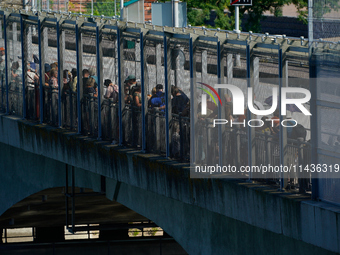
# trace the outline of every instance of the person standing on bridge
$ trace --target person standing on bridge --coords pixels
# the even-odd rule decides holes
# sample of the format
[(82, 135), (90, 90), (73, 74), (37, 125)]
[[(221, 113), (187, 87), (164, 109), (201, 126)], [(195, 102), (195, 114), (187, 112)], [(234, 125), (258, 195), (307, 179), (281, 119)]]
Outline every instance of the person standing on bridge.
[(117, 103), (118, 101), (118, 86), (112, 83), (113, 82), (109, 79), (107, 79), (104, 81), (104, 85), (108, 87), (107, 88), (106, 92), (104, 96), (105, 99), (109, 99), (111, 98), (113, 103)]
[(156, 94), (151, 97), (148, 103), (148, 107), (152, 109), (156, 107), (158, 107), (159, 110), (164, 112), (165, 110), (165, 96), (163, 92), (163, 85), (161, 84), (157, 84), (156, 87)]
[(82, 73), (83, 75), (83, 90), (84, 92), (86, 88), (86, 84), (89, 78), (90, 78), (90, 74), (88, 69), (83, 69)]
[(90, 77), (92, 77), (95, 81), (95, 90), (97, 88), (98, 80), (98, 76), (97, 78), (95, 70), (92, 66), (89, 70)]
[(129, 75), (125, 80), (126, 85), (130, 86), (129, 87), (129, 93), (132, 97), (133, 96), (136, 83), (136, 77), (133, 75)]
[(59, 90), (58, 85), (58, 78), (57, 80), (58, 75), (58, 71), (54, 68), (52, 68), (50, 72), (50, 76), (49, 85), (51, 93), (51, 105), (52, 121), (52, 125), (57, 125), (58, 123), (58, 94)]
[(189, 98), (183, 93), (185, 92), (180, 91), (178, 87), (177, 88), (176, 86), (171, 88), (172, 96), (173, 96), (172, 103), (172, 112), (173, 114), (177, 114), (182, 113), (189, 101)]
[(4, 72), (5, 66), (5, 49), (2, 47), (0, 47), (0, 75), (3, 74), (4, 74), (5, 70)]
[(13, 83), (18, 84), (20, 80), (21, 82), (22, 69), (20, 67), (18, 62), (16, 61), (12, 63), (11, 74), (12, 77), (11, 80)]
[(141, 108), (142, 104), (141, 95), (141, 84), (139, 83), (137, 83), (134, 89), (133, 99), (132, 116), (133, 138), (132, 140), (134, 145), (138, 146), (137, 147), (141, 145)]

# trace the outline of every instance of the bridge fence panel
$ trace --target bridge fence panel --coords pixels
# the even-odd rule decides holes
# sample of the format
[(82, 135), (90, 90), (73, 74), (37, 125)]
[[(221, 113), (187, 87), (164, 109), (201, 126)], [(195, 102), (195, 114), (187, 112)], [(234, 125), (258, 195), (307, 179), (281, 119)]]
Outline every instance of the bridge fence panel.
[[(144, 50), (144, 58), (145, 62), (144, 66), (146, 75), (145, 85), (148, 101), (146, 124), (147, 129), (146, 132), (146, 147), (147, 151), (164, 155), (165, 151), (166, 138), (165, 121), (165, 109), (158, 109), (163, 106), (165, 106), (165, 96), (162, 96), (165, 90), (165, 82), (164, 49), (164, 42), (163, 37), (147, 36), (145, 41)], [(161, 90), (157, 90), (156, 85), (163, 88)], [(156, 100), (157, 96), (160, 96), (161, 100)]]
[[(312, 75), (313, 79), (311, 84), (312, 96), (314, 95), (313, 102), (315, 99), (315, 107), (312, 112), (317, 118), (312, 119), (312, 137), (315, 147), (312, 153), (313, 162), (316, 167), (321, 165), (322, 169), (320, 172), (320, 167), (315, 170), (309, 166), (309, 170), (312, 171), (312, 177), (317, 178), (316, 182), (313, 183), (315, 189), (313, 190), (315, 198), (333, 203), (340, 204), (340, 194), (339, 196), (340, 178), (338, 180), (340, 151), (340, 120), (339, 116), (340, 112), (340, 91), (339, 86), (340, 70), (339, 66), (340, 58), (340, 50), (339, 45), (325, 42), (314, 42), (312, 46)], [(324, 172), (326, 166), (327, 172)]]
[(99, 136), (98, 135), (98, 85), (99, 83), (97, 73), (97, 54), (96, 31), (91, 27), (86, 27), (81, 30), (82, 42), (82, 61), (81, 65), (82, 67), (83, 91), (83, 95), (81, 99), (82, 119), (82, 133), (85, 135), (89, 135), (95, 137)]
[(125, 107), (122, 114), (123, 118), (124, 144), (140, 148), (142, 145), (142, 119), (141, 104), (142, 104), (141, 97), (142, 99), (141, 90), (141, 47), (140, 34), (135, 32), (129, 33), (123, 33), (123, 59), (124, 63), (123, 70), (124, 70), (123, 77), (121, 77), (124, 84), (124, 88), (129, 89), (129, 96), (126, 98)]
[(43, 122), (55, 126), (59, 125), (58, 121), (59, 103), (59, 95), (58, 70), (59, 66), (58, 59), (58, 47), (57, 30), (56, 23), (54, 23), (49, 26), (43, 29), (42, 33), (44, 33), (44, 49), (42, 52), (45, 63), (49, 64), (51, 70), (45, 74), (45, 81), (43, 85), (43, 89), (44, 93), (43, 98), (44, 107), (43, 114)]
[(16, 17), (10, 17), (7, 21), (7, 30), (6, 28), (7, 36), (7, 50), (6, 48), (8, 59), (8, 68), (9, 90), (9, 108), (8, 113), (13, 115), (22, 116), (23, 104), (22, 97), (22, 63), (21, 59), (22, 55), (21, 48), (22, 50), (21, 39), (20, 18)]
[(63, 82), (62, 80), (63, 86), (61, 93), (62, 117), (62, 123), (63, 127), (72, 130), (76, 130), (77, 124), (77, 97), (76, 90), (77, 72), (76, 65), (77, 67), (76, 50), (76, 35), (74, 29), (70, 29), (62, 28), (62, 49), (63, 59), (62, 57), (63, 65), (62, 63), (63, 68), (62, 72)]
[(25, 38), (24, 45), (25, 50), (24, 55), (25, 65), (23, 69), (25, 74), (25, 84), (26, 118), (28, 119), (35, 120), (39, 119), (40, 115), (39, 94), (39, 58), (38, 33), (38, 25), (30, 22), (25, 22), (24, 37)]
[[(1, 51), (0, 62), (0, 86), (1, 84), (0, 91), (0, 108), (1, 112), (5, 113), (7, 105), (6, 104), (6, 84), (5, 65), (5, 56), (4, 51)], [(0, 14), (0, 47), (6, 48), (5, 47), (5, 39), (4, 28), (5, 18), (3, 14)]]
[(182, 160), (187, 160), (190, 156), (190, 118), (189, 120), (190, 112), (190, 93), (193, 88), (190, 87), (191, 80), (190, 75), (190, 63), (194, 60), (190, 58), (190, 47), (188, 39), (176, 38), (171, 38), (169, 47), (170, 57), (168, 61), (169, 78), (168, 83), (171, 84), (171, 89), (168, 93), (172, 93), (171, 108), (170, 110), (172, 114), (170, 118), (169, 127), (164, 127), (169, 130), (169, 148), (171, 157)]
[(119, 91), (118, 82), (118, 70), (117, 41), (117, 36), (115, 32), (111, 29), (106, 29), (103, 32), (103, 37), (102, 42), (103, 46), (103, 77), (102, 81), (104, 81), (103, 85), (104, 89), (102, 96), (101, 111), (102, 119), (101, 117), (102, 127), (102, 138), (105, 140), (119, 142), (118, 104), (118, 102), (120, 99), (118, 95)]

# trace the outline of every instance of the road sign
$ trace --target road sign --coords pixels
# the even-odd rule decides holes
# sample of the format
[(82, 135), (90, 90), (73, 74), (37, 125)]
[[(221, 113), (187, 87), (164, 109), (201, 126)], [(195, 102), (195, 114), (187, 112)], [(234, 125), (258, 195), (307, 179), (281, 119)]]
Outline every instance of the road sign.
[(251, 6), (252, 4), (252, 0), (230, 0), (230, 5), (237, 6), (241, 6), (246, 5)]

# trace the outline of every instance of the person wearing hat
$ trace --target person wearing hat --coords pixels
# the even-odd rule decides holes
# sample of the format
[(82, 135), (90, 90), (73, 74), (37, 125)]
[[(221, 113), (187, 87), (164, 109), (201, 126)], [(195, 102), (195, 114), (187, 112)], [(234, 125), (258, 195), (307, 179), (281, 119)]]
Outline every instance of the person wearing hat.
[(161, 84), (157, 84), (156, 87), (156, 94), (151, 97), (148, 103), (148, 107), (152, 109), (155, 107), (157, 107), (160, 109), (158, 110), (164, 111), (165, 109), (165, 99), (163, 91), (163, 85)]
[(37, 84), (39, 83), (39, 79), (38, 75), (33, 71), (35, 71), (34, 67), (35, 69), (35, 65), (32, 61), (31, 63), (27, 65), (27, 79), (29, 80), (27, 80), (29, 87), (33, 87)]
[(132, 95), (134, 94), (134, 88), (136, 84), (136, 77), (134, 75), (130, 75), (124, 80), (126, 81), (124, 81), (126, 85), (128, 85), (130, 89), (129, 94)]

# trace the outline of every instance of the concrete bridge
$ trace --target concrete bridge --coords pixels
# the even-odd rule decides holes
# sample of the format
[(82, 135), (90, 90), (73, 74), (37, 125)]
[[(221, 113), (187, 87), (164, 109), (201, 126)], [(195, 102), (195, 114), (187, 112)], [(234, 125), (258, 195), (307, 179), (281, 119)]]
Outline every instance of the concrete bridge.
[[(0, 156), (0, 227), (4, 229), (27, 226), (36, 228), (35, 241), (53, 244), (64, 241), (64, 226), (74, 233), (84, 230), (98, 229), (101, 240), (127, 240), (131, 222), (141, 222), (139, 228), (160, 226), (165, 232), (163, 241), (179, 254), (336, 254), (340, 252), (339, 207), (324, 201), (338, 203), (336, 180), (313, 182), (313, 201), (310, 191), (298, 193), (293, 190), (283, 191), (283, 178), (274, 180), (282, 188), (265, 182), (257, 182), (248, 177), (244, 180), (190, 178), (189, 154), (195, 151), (192, 127), (197, 126), (197, 81), (213, 84), (227, 82), (236, 84), (243, 90), (252, 85), (258, 100), (268, 97), (266, 89), (275, 85), (282, 86), (281, 79), (296, 78), (291, 86), (309, 87), (308, 77), (335, 75), (338, 61), (339, 45), (320, 43), (309, 48), (307, 40), (264, 35), (236, 34), (224, 31), (160, 28), (138, 24), (112, 23), (109, 19), (77, 16), (62, 17), (56, 14), (12, 13), (0, 11), (4, 28), (0, 33), (0, 46), (5, 46), (6, 65), (1, 75)], [(279, 142), (263, 134), (258, 135), (252, 128), (228, 134), (228, 146), (233, 142), (235, 150), (226, 150), (227, 158), (237, 164), (259, 164), (260, 160), (267, 164), (277, 160), (285, 164), (301, 160), (300, 147), (311, 143), (290, 143), (282, 129)], [(312, 141), (311, 162), (322, 163), (325, 155), (331, 158), (328, 163), (338, 164), (338, 151), (331, 152), (336, 144), (333, 140), (337, 133), (336, 128), (317, 126), (318, 120), (332, 118), (337, 124), (337, 88), (330, 83), (320, 82), (312, 87), (311, 111), (315, 118), (307, 128)], [(70, 69), (76, 64), (79, 78), (83, 67), (95, 67), (98, 80), (98, 98), (84, 94), (82, 79), (78, 79), (76, 92), (64, 88), (62, 71), (58, 72), (58, 91), (52, 91), (45, 85), (45, 62), (57, 61), (59, 70)], [(142, 107), (135, 113), (133, 106), (125, 104), (123, 78), (132, 72), (141, 79), (142, 93)], [(190, 118), (171, 113), (171, 83), (182, 88), (192, 98)], [(146, 95), (157, 82), (165, 85), (166, 110), (162, 113), (147, 108)], [(109, 111), (103, 111), (104, 78), (110, 78), (119, 85), (120, 97), (116, 105), (108, 101)], [(34, 53), (38, 58), (40, 83), (35, 87), (28, 82), (27, 65)], [(12, 80), (10, 65), (18, 54), (21, 58), (22, 79)], [(206, 157), (216, 145), (200, 140)], [(11, 255), (12, 246), (0, 245), (0, 251)], [(272, 153), (274, 147), (265, 147), (269, 142), (278, 148), (279, 156)], [(173, 154), (176, 138), (180, 148)], [(318, 111), (325, 111), (323, 107), (332, 108), (331, 113)], [(96, 226), (79, 227), (81, 224), (96, 224)], [(241, 152), (241, 141), (248, 146)], [(314, 53), (310, 59), (308, 52), (312, 49)], [(266, 145), (258, 143), (264, 139)], [(60, 203), (61, 196), (66, 202)]]
[[(146, 154), (80, 135), (72, 132), (30, 122), (16, 117), (1, 115), (0, 122), (1, 172), (1, 205), (0, 210), (1, 214), (26, 197), (43, 190), (65, 186), (67, 171), (70, 177), (74, 168), (75, 187), (90, 188), (97, 192), (103, 191), (106, 197), (127, 207), (154, 222), (171, 236), (190, 254), (335, 254), (339, 252), (339, 218), (340, 212), (337, 206), (310, 200), (309, 195), (299, 195), (277, 191), (277, 189), (269, 186), (237, 180), (211, 179), (190, 179), (189, 166), (152, 154)], [(14, 225), (21, 219), (14, 219)], [(83, 222), (80, 216), (78, 222)], [(62, 212), (65, 208), (59, 208)], [(91, 207), (90, 203), (86, 206)]]

